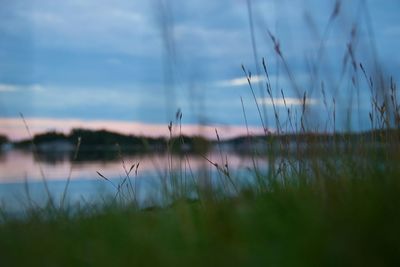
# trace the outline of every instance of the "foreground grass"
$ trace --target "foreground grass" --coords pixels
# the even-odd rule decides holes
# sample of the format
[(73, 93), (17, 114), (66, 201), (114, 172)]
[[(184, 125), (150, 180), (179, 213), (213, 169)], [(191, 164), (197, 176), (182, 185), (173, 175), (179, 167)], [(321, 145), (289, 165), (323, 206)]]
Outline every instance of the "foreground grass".
[(400, 266), (400, 189), (399, 172), (397, 168), (371, 168), (365, 171), (354, 171), (354, 177), (340, 177), (340, 172), (327, 172), (322, 180), (286, 183), (273, 183), (265, 191), (245, 190), (235, 197), (217, 200), (211, 196), (195, 201), (178, 200), (168, 208), (143, 210), (111, 205), (100, 210), (69, 215), (62, 211), (49, 212), (51, 216), (43, 215), (43, 211), (32, 211), (26, 220), (13, 219), (6, 216), (0, 227), (0, 252), (1, 266), (209, 266)]

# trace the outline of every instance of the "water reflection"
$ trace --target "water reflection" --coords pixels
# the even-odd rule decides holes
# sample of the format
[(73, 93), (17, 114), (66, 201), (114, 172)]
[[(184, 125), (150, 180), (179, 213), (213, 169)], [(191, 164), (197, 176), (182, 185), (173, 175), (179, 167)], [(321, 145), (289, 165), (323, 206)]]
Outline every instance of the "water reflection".
[[(77, 161), (72, 161), (70, 153), (52, 153), (40, 154), (35, 157), (31, 152), (20, 150), (11, 150), (0, 154), (0, 198), (8, 209), (21, 209), (26, 206), (28, 202), (32, 200), (40, 205), (48, 199), (43, 183), (43, 177), (47, 181), (51, 194), (55, 201), (59, 201), (65, 187), (67, 177), (71, 174), (71, 182), (68, 189), (68, 198), (70, 202), (83, 201), (95, 201), (107, 194), (111, 195), (115, 193), (115, 188), (96, 173), (98, 171), (116, 184), (125, 177), (123, 162), (128, 170), (134, 164), (140, 163), (137, 176), (133, 172), (135, 182), (140, 190), (139, 200), (143, 202), (153, 198), (154, 202), (158, 201), (161, 183), (170, 176), (171, 172), (189, 179), (208, 176), (209, 177), (215, 176), (215, 167), (208, 160), (217, 163), (222, 166), (228, 161), (230, 172), (238, 174), (253, 166), (253, 159), (249, 156), (243, 156), (233, 153), (221, 153), (217, 151), (212, 151), (206, 155), (171, 155), (164, 153), (114, 155), (108, 151), (85, 151)], [(257, 159), (265, 165), (265, 159)], [(44, 177), (39, 170), (43, 169)]]
[(117, 178), (124, 173), (122, 159), (129, 168), (133, 164), (140, 162), (139, 174), (143, 174), (147, 176), (151, 173), (155, 174), (166, 173), (170, 167), (170, 163), (172, 160), (172, 169), (176, 171), (181, 169), (190, 168), (194, 171), (201, 169), (208, 169), (213, 167), (205, 158), (217, 163), (222, 166), (227, 159), (230, 169), (235, 170), (253, 166), (251, 156), (242, 156), (232, 153), (221, 155), (218, 151), (214, 151), (204, 156), (195, 154), (191, 155), (172, 155), (172, 157), (166, 153), (160, 154), (142, 154), (124, 155), (120, 157), (101, 156), (108, 153), (99, 151), (93, 152), (93, 158), (80, 158), (76, 161), (71, 161), (71, 156), (67, 153), (54, 153), (38, 154), (36, 158), (31, 152), (17, 150), (13, 150), (0, 154), (0, 183), (23, 182), (26, 178), (30, 181), (37, 181), (43, 178), (40, 172), (40, 168), (42, 168), (46, 179), (50, 181), (67, 179), (70, 169), (72, 169), (71, 179), (98, 179), (97, 171), (101, 171), (106, 177)]

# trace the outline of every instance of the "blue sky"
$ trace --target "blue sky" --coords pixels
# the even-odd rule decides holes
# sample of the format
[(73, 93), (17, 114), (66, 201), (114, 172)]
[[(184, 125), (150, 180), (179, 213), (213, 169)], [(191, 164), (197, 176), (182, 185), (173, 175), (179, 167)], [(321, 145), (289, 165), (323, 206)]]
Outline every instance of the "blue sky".
[[(15, 129), (20, 111), (27, 119), (69, 120), (113, 122), (165, 125), (172, 120), (178, 107), (183, 111), (183, 123), (189, 125), (195, 124), (244, 126), (240, 96), (243, 100), (249, 123), (253, 127), (261, 127), (255, 104), (241, 68), (242, 64), (253, 73), (253, 85), (259, 104), (264, 106), (267, 115), (266, 126), (274, 130), (271, 102), (262, 99), (258, 84), (264, 85), (265, 77), (257, 77), (251, 38), (246, 0), (223, 0), (215, 1), (193, 0), (153, 0), (149, 1), (129, 0), (80, 0), (58, 1), (52, 0), (12, 1), (0, 0), (0, 133), (11, 134), (10, 128)], [(360, 91), (356, 97), (351, 84), (352, 69), (346, 68), (344, 81), (339, 83), (346, 46), (350, 42), (353, 25), (357, 25), (354, 53), (357, 63), (362, 62), (368, 72), (373, 74), (375, 57), (368, 26), (369, 22), (374, 34), (373, 42), (387, 78), (392, 74), (398, 81), (400, 62), (400, 22), (398, 17), (400, 2), (393, 0), (343, 1), (339, 15), (328, 25), (336, 1), (304, 0), (251, 0), (259, 68), (262, 57), (266, 58), (278, 109), (284, 121), (285, 111), (280, 106), (281, 88), (295, 109), (299, 104), (298, 93), (293, 87), (267, 33), (269, 29), (279, 41), (281, 50), (301, 92), (307, 91), (310, 102), (310, 127), (324, 126), (329, 119), (327, 109), (322, 103), (319, 85), (324, 80), (327, 98), (335, 97), (338, 111), (353, 111), (352, 129), (368, 129), (369, 91), (360, 77)], [(318, 80), (310, 82), (310, 68), (316, 61), (319, 71)], [(321, 43), (324, 38), (321, 60), (316, 60)], [(53, 124), (40, 129), (58, 129)], [(344, 118), (339, 127), (347, 127)]]

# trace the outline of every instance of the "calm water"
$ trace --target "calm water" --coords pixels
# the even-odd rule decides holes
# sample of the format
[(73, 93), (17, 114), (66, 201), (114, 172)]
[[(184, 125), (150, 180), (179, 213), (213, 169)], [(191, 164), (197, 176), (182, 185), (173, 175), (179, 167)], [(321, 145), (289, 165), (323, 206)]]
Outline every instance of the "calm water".
[[(115, 195), (116, 190), (111, 183), (117, 184), (124, 179), (125, 175), (122, 160), (128, 170), (134, 164), (140, 163), (137, 175), (132, 171), (131, 178), (136, 185), (139, 203), (160, 202), (160, 191), (164, 181), (170, 177), (171, 158), (165, 154), (128, 155), (120, 157), (108, 157), (95, 151), (91, 155), (100, 155), (86, 159), (71, 162), (69, 154), (42, 155), (36, 159), (30, 152), (16, 150), (0, 153), (0, 199), (4, 208), (8, 210), (22, 210), (31, 203), (39, 205), (44, 205), (48, 199), (43, 180), (45, 177), (52, 197), (58, 204), (64, 191), (67, 179), (71, 171), (71, 181), (68, 188), (67, 196), (69, 203), (102, 201), (106, 196)], [(183, 177), (184, 183), (195, 180), (199, 177), (211, 177), (210, 182), (218, 184), (219, 175), (215, 172), (215, 168), (204, 157), (197, 155), (182, 156), (172, 156), (172, 172), (178, 177)], [(219, 151), (208, 153), (207, 158), (222, 166), (228, 160), (230, 170), (237, 177), (244, 176), (253, 165), (251, 157), (247, 156), (241, 156), (237, 154), (224, 152), (222, 156)], [(97, 171), (112, 181), (108, 183), (98, 175)], [(258, 160), (261, 164), (266, 165), (265, 160)], [(41, 173), (42, 168), (44, 177)]]

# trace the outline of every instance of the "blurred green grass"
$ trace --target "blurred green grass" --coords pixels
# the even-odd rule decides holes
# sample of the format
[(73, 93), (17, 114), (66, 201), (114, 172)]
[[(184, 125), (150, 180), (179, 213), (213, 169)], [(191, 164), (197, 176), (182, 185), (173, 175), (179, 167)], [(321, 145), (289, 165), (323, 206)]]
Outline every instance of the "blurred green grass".
[(266, 192), (258, 193), (249, 189), (242, 191), (238, 196), (217, 200), (209, 196), (196, 201), (178, 200), (168, 207), (139, 210), (120, 205), (110, 205), (93, 212), (83, 212), (69, 215), (61, 210), (50, 211), (51, 216), (45, 215), (45, 210), (33, 211), (25, 220), (6, 218), (0, 225), (0, 252), (1, 266), (202, 266), (397, 266), (400, 262), (400, 194), (399, 168), (383, 169), (377, 165), (366, 170), (357, 171), (354, 177), (340, 177), (341, 171), (326, 177), (323, 184), (317, 180), (300, 183), (273, 183)]

